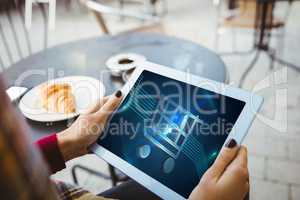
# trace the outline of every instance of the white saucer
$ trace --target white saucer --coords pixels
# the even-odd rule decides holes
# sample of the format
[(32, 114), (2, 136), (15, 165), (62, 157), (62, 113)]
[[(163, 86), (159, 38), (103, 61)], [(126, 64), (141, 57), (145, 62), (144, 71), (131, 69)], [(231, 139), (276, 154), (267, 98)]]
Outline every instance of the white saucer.
[(125, 53), (121, 54), (118, 54), (111, 57), (106, 61), (106, 65), (110, 70), (112, 75), (117, 76), (121, 76), (124, 71), (127, 71), (132, 69), (136, 67), (137, 65), (137, 63), (143, 62), (147, 59), (142, 55), (141, 55), (133, 53)]

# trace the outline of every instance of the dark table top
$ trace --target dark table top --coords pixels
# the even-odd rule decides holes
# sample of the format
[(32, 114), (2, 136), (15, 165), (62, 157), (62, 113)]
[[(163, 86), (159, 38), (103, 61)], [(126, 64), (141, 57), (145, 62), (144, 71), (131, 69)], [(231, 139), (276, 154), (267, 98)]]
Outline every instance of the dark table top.
[[(3, 72), (5, 78), (8, 86), (19, 85), (27, 87), (32, 87), (51, 78), (72, 75), (87, 75), (98, 79), (102, 81), (106, 88), (106, 94), (110, 94), (123, 85), (121, 79), (112, 77), (107, 70), (105, 64), (106, 60), (111, 56), (118, 53), (131, 52), (144, 55), (149, 61), (175, 68), (184, 71), (221, 82), (225, 82), (227, 78), (227, 70), (222, 60), (213, 52), (195, 43), (172, 37), (157, 34), (143, 33), (131, 33), (121, 35), (100, 37), (87, 39), (56, 46), (28, 57), (15, 64)], [(28, 120), (28, 124), (32, 128), (34, 140), (47, 134), (60, 131), (66, 128), (68, 121), (57, 122), (53, 123), (41, 123)]]

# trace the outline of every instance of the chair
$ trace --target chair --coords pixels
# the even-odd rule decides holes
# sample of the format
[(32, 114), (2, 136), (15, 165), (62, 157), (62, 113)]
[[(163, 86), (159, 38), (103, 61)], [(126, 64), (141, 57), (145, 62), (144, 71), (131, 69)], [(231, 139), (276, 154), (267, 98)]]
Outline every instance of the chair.
[[(24, 12), (24, 0), (2, 0), (0, 3), (0, 12), (1, 16), (0, 21), (0, 37), (3, 48), (0, 48), (0, 71), (3, 70), (18, 61), (30, 55), (34, 52), (32, 45), (32, 36), (25, 27)], [(41, 47), (41, 51), (47, 48), (48, 35), (47, 24), (47, 17), (45, 8), (42, 4), (38, 4), (38, 10), (42, 16), (43, 24), (43, 33), (44, 31), (43, 40), (43, 44)], [(3, 22), (7, 21), (7, 23)]]
[(88, 174), (97, 176), (102, 178), (106, 180), (111, 180), (112, 186), (116, 186), (118, 183), (128, 181), (129, 179), (129, 177), (128, 177), (117, 170), (112, 166), (110, 165), (108, 165), (109, 172), (110, 174), (109, 176), (105, 174), (98, 171), (94, 170), (82, 165), (78, 164), (77, 164), (72, 167), (71, 172), (73, 180), (73, 181), (77, 186), (79, 183), (78, 177), (77, 175), (77, 171), (80, 170), (87, 172)]
[[(112, 34), (112, 33), (109, 29), (107, 23), (103, 17), (103, 14), (110, 15), (115, 15), (123, 17), (128, 17), (140, 19), (149, 23), (143, 26), (130, 30), (130, 32), (136, 32), (134, 31), (145, 32), (164, 32), (163, 27), (163, 26), (160, 21), (160, 18), (156, 16), (151, 15), (140, 12), (141, 13), (127, 11), (123, 9), (121, 9), (109, 7), (98, 2), (94, 0), (81, 0), (81, 2), (87, 9), (93, 13), (97, 21), (99, 26), (103, 32), (103, 33), (108, 34)], [(157, 1), (153, 1), (155, 5)]]
[(5, 87), (1, 74), (0, 76), (0, 132), (0, 185), (1, 199), (9, 200), (14, 199), (33, 200), (31, 199), (48, 200), (58, 200), (55, 188), (52, 184), (49, 178), (49, 173), (47, 168), (43, 161), (42, 156), (34, 147), (31, 143), (29, 136), (30, 130), (26, 123), (13, 106), (5, 92)]
[[(300, 67), (288, 61), (284, 60), (276, 55), (276, 50), (271, 47), (270, 43), (272, 35), (273, 26), (275, 18), (274, 15), (274, 11), (276, 0), (258, 0), (256, 7), (255, 24), (254, 43), (254, 47), (255, 55), (250, 64), (246, 69), (242, 75), (239, 83), (239, 87), (242, 87), (248, 74), (253, 68), (257, 62), (262, 52), (266, 54), (270, 60), (270, 64), (269, 66), (270, 70), (274, 70), (274, 63), (276, 62), (280, 64), (290, 68), (299, 73), (300, 71)], [(290, 5), (293, 1), (289, 1)]]
[[(229, 9), (225, 9), (225, 12), (222, 12), (225, 6), (222, 0), (215, 0), (215, 4), (217, 8), (218, 17), (216, 34), (215, 39), (215, 48), (218, 52), (219, 48), (220, 35), (222, 34), (222, 30), (226, 29), (230, 29), (232, 32), (232, 52), (222, 53), (220, 55), (235, 54), (244, 54), (250, 53), (254, 51), (254, 44), (250, 50), (242, 51), (236, 51), (236, 29), (242, 29), (255, 30), (255, 20), (256, 14), (257, 0), (228, 0), (227, 3)], [(289, 9), (287, 9), (284, 19), (281, 19), (274, 17), (271, 24), (267, 25), (273, 30), (277, 30), (282, 33), (278, 35), (281, 40), (284, 36), (284, 30), (285, 22), (288, 16)]]

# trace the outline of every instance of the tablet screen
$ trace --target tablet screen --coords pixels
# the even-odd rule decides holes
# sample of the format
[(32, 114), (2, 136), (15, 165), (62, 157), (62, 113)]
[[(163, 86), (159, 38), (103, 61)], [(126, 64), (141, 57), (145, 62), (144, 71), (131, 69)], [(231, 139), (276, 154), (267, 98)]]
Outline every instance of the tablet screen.
[(106, 128), (97, 143), (116, 155), (187, 199), (193, 189), (198, 183), (204, 173), (213, 163), (242, 110), (245, 105), (245, 102), (176, 80), (148, 71), (144, 70), (141, 74), (133, 87), (109, 122)]

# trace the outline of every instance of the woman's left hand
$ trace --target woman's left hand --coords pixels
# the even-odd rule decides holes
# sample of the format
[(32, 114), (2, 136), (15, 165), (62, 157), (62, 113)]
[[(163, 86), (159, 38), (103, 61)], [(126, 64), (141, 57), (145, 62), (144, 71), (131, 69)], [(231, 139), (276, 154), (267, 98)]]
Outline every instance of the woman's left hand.
[(249, 176), (247, 160), (247, 150), (244, 146), (239, 147), (234, 139), (231, 139), (222, 149), (220, 153), (214, 163), (205, 173), (202, 177), (198, 185), (194, 189), (189, 198), (189, 200), (242, 200), (246, 198), (248, 192), (250, 187), (249, 182)]
[(61, 152), (65, 161), (84, 155), (88, 153), (88, 147), (96, 141), (101, 134), (106, 124), (108, 118), (117, 107), (120, 103), (122, 99), (122, 95), (121, 91), (117, 91), (115, 94), (104, 98), (99, 101), (94, 105), (90, 107), (86, 113), (80, 115), (76, 121), (67, 129), (57, 134), (58, 144)]

